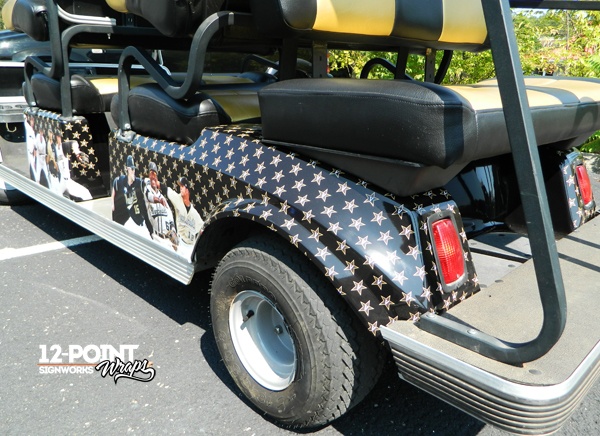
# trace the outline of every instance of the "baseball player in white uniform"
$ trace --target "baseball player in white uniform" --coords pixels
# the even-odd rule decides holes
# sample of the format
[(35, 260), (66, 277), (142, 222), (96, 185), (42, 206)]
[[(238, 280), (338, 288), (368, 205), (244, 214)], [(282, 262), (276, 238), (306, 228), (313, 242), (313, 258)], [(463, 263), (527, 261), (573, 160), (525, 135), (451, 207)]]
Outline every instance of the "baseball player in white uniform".
[(180, 188), (180, 194), (168, 187), (167, 196), (175, 210), (175, 220), (180, 241), (179, 248), (179, 253), (190, 258), (197, 238), (203, 226), (204, 222), (190, 200), (189, 182), (184, 176), (177, 181)]

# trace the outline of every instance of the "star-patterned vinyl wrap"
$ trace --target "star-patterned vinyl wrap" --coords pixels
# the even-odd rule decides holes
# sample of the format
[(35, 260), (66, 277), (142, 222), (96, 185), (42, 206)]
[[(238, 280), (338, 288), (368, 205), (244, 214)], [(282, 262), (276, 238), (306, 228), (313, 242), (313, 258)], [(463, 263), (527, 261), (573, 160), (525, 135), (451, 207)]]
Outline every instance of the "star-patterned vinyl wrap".
[(576, 169), (577, 165), (584, 165), (583, 157), (579, 151), (568, 152), (562, 151), (557, 151), (556, 153), (560, 170), (564, 184), (564, 188), (568, 205), (568, 210), (570, 221), (572, 226), (569, 231), (575, 230), (593, 217), (595, 213), (595, 203), (593, 200), (590, 204), (585, 205), (582, 198), (577, 180)]
[[(74, 153), (70, 153), (69, 157), (71, 176), (73, 180), (90, 189), (92, 193), (96, 192), (99, 185), (102, 185), (101, 172), (93, 142), (93, 137), (87, 120), (83, 117), (74, 117), (66, 119), (59, 114), (51, 111), (34, 108), (29, 108), (25, 110), (25, 116), (30, 116), (35, 118), (36, 126), (40, 126), (44, 132), (53, 131), (60, 131), (63, 143), (67, 141), (77, 141), (80, 152), (85, 154), (86, 158), (85, 162), (77, 158)], [(100, 191), (99, 195), (105, 195), (105, 192)]]
[[(120, 176), (128, 156), (132, 156), (138, 168), (147, 168), (150, 162), (157, 163), (159, 178), (174, 190), (180, 177), (189, 179), (192, 200), (205, 222), (205, 229), (220, 218), (229, 217), (252, 220), (276, 232), (290, 243), (290, 248), (300, 250), (316, 265), (337, 291), (363, 319), (371, 332), (375, 335), (381, 326), (400, 320), (418, 321), (420, 314), (430, 311), (446, 310), (479, 290), (479, 286), (459, 213), (449, 193), (440, 189), (401, 199), (389, 194), (382, 193), (368, 183), (288, 151), (263, 144), (259, 126), (226, 126), (205, 130), (195, 143), (189, 146), (136, 135), (129, 141), (113, 132), (110, 138), (111, 179)], [(451, 216), (459, 227), (465, 257), (466, 273), (458, 286), (446, 291), (440, 280), (430, 239), (429, 221), (435, 216)], [(147, 177), (143, 172), (138, 177)]]

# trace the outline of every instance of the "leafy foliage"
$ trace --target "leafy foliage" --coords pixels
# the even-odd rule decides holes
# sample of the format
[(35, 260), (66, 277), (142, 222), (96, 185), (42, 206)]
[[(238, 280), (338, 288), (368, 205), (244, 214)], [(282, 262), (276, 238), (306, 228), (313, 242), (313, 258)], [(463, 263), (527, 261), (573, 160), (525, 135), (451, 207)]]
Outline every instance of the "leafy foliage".
[[(596, 55), (600, 47), (600, 13), (593, 11), (523, 11), (512, 14), (520, 52), (523, 74), (555, 74), (588, 77), (600, 76), (600, 55)], [(488, 50), (480, 53), (459, 52), (455, 54), (444, 83), (449, 84), (457, 84), (474, 83), (494, 76), (493, 58)], [(333, 50), (330, 56), (330, 66), (333, 71), (352, 77), (359, 77), (362, 68), (369, 59), (380, 57), (395, 63), (397, 53), (383, 52), (358, 52)], [(422, 57), (411, 54), (406, 72), (418, 81), (423, 79), (424, 62)], [(392, 74), (383, 68), (377, 67), (370, 74), (370, 78), (392, 78)], [(437, 56), (438, 64), (442, 56), (439, 52)]]

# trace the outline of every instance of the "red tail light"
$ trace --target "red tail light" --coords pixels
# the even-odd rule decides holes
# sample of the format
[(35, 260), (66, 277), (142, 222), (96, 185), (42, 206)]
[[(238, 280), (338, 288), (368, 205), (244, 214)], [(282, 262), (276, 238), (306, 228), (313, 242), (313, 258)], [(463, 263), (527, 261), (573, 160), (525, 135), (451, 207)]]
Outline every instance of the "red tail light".
[(446, 285), (452, 285), (464, 275), (465, 271), (465, 263), (463, 253), (463, 248), (458, 233), (453, 221), (449, 217), (432, 223), (432, 233), (439, 263), (443, 278)]
[(578, 165), (576, 168), (576, 173), (579, 187), (581, 196), (585, 206), (586, 205), (589, 204), (593, 199), (592, 189), (588, 173), (585, 165)]

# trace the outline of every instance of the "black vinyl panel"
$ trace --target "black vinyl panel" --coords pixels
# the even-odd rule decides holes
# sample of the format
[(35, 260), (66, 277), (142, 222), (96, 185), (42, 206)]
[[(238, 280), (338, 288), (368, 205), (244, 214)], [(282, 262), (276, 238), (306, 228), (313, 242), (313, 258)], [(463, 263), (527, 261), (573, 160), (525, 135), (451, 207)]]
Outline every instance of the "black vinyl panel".
[(443, 2), (439, 0), (421, 0), (417, 3), (412, 0), (396, 0), (396, 16), (392, 35), (398, 37), (428, 41), (438, 41), (443, 29)]

